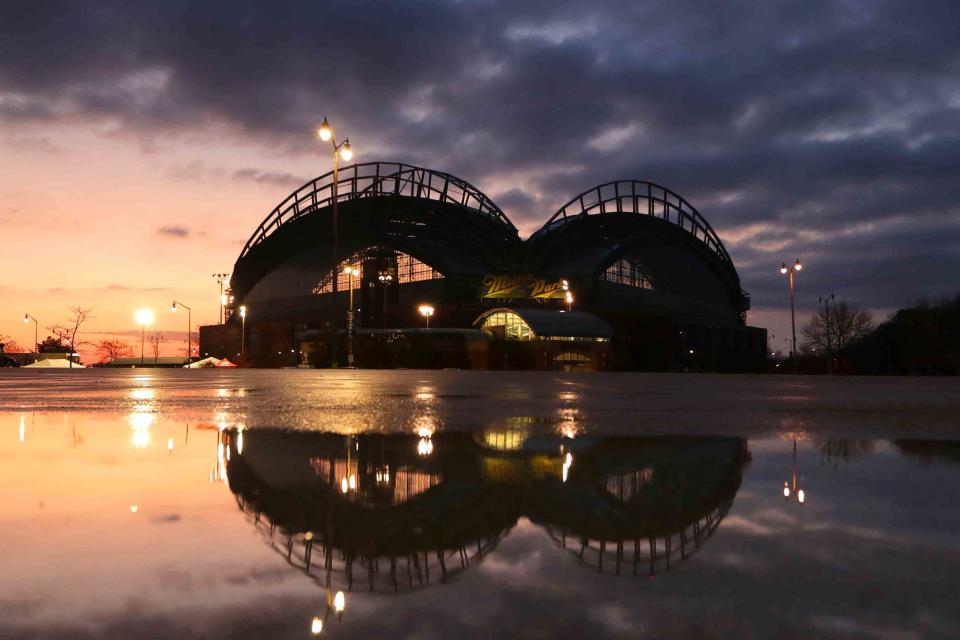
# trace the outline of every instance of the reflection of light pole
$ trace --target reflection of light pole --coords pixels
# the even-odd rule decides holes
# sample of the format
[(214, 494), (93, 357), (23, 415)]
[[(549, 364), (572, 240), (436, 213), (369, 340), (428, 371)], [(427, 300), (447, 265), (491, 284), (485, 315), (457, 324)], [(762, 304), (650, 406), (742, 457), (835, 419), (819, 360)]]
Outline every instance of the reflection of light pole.
[(780, 270), (782, 274), (789, 274), (789, 286), (791, 314), (792, 338), (792, 344), (791, 355), (793, 362), (793, 372), (797, 373), (796, 333), (795, 328), (794, 295), (794, 272), (798, 272), (803, 269), (801, 263), (798, 258), (793, 266), (788, 267), (784, 261)]
[(226, 303), (226, 297), (223, 292), (223, 284), (225, 280), (230, 274), (228, 273), (216, 273), (211, 276), (216, 279), (220, 287), (220, 324), (224, 324), (224, 306)]
[(342, 272), (348, 275), (349, 301), (347, 317), (348, 349), (348, 366), (352, 367), (354, 364), (353, 339), (354, 322), (353, 301), (353, 278), (361, 273), (357, 268), (351, 265), (347, 265)]
[[(337, 144), (332, 128), (325, 117), (317, 133), (319, 138), (325, 142), (329, 141), (333, 149), (333, 178), (331, 191), (333, 224), (332, 233), (332, 255), (334, 265), (339, 265), (338, 228), (338, 186), (339, 164), (340, 157), (349, 162), (353, 156), (352, 148), (348, 138)], [(335, 336), (332, 351), (332, 367), (336, 367), (336, 338)], [(333, 283), (333, 293), (337, 292), (337, 278), (334, 274)]]
[(435, 309), (432, 305), (426, 304), (421, 304), (418, 308), (419, 313), (425, 318), (426, 328), (429, 329), (430, 319), (434, 313)]
[(241, 337), (241, 357), (245, 352), (245, 319), (247, 314), (247, 310), (245, 305), (241, 305), (239, 308), (239, 314), (240, 312), (242, 330)]
[(145, 366), (144, 365), (145, 335), (145, 327), (153, 323), (154, 319), (154, 312), (150, 309), (143, 308), (136, 311), (135, 318), (136, 323), (140, 325), (142, 329), (141, 344), (141, 367)]
[(192, 331), (191, 308), (175, 300), (171, 304), (171, 312), (176, 312), (178, 308), (178, 305), (188, 310), (188, 328), (187, 351), (187, 359), (189, 360), (192, 354)]
[(38, 322), (35, 317), (34, 317), (28, 313), (24, 313), (23, 322), (26, 323), (33, 321), (35, 325), (35, 341), (34, 348), (39, 354), (38, 329)]
[(797, 462), (797, 444), (795, 438), (793, 441), (793, 460), (791, 481), (784, 481), (783, 491), (783, 495), (785, 499), (795, 498), (799, 504), (805, 503), (805, 491), (798, 487)]

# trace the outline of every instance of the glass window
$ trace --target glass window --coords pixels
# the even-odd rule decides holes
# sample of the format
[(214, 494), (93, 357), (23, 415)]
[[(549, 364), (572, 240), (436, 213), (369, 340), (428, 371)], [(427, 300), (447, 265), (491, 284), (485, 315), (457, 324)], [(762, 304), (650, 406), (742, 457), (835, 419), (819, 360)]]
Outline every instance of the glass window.
[(600, 276), (600, 280), (645, 289), (654, 289), (654, 283), (648, 271), (644, 268), (640, 262), (632, 258), (622, 258), (607, 268)]
[[(442, 273), (410, 255), (397, 251), (392, 251), (395, 260), (398, 284), (439, 279), (445, 278)], [(356, 253), (342, 263), (337, 271), (337, 291), (347, 291), (350, 285), (350, 276), (342, 272), (347, 265), (352, 265), (362, 272), (364, 263), (367, 258), (375, 254), (382, 258), (385, 252), (391, 254), (391, 250), (378, 247), (372, 247)], [(313, 294), (325, 294), (333, 292), (333, 271), (328, 271), (313, 289)], [(361, 277), (354, 276), (352, 280), (353, 288), (358, 289), (361, 284)]]
[(537, 337), (529, 325), (518, 315), (512, 312), (507, 311), (505, 312), (496, 312), (488, 316), (481, 325), (479, 329), (495, 334), (502, 332), (505, 339), (510, 340), (531, 340)]

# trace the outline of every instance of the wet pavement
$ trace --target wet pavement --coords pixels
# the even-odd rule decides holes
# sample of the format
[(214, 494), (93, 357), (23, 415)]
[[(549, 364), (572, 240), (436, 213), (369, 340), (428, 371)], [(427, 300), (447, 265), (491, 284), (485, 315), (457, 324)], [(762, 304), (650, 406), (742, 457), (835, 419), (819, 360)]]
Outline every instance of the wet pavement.
[(399, 371), (83, 371), (71, 372), (0, 372), (0, 531), (0, 638), (306, 638), (314, 636), (352, 638), (543, 637), (952, 638), (960, 627), (960, 443), (958, 383), (950, 379), (877, 379), (617, 374), (601, 375)]

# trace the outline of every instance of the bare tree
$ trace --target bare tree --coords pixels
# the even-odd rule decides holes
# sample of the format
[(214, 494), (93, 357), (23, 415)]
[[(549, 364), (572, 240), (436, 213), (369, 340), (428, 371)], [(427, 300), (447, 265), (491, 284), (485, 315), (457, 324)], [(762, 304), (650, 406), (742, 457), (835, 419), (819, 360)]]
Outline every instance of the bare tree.
[(872, 331), (874, 324), (870, 314), (856, 305), (842, 300), (818, 309), (801, 331), (804, 339), (804, 347), (811, 350), (817, 350), (829, 353), (838, 353), (851, 343), (867, 335)]
[(70, 350), (70, 354), (68, 358), (71, 368), (73, 364), (73, 354), (78, 346), (89, 343), (83, 342), (79, 342), (77, 339), (81, 325), (87, 320), (91, 318), (92, 308), (83, 308), (79, 306), (67, 307), (71, 314), (65, 325), (55, 324), (46, 328), (62, 342), (66, 342)]
[(164, 336), (158, 330), (155, 334), (149, 337), (154, 358), (154, 366), (156, 366), (159, 355), (161, 345), (164, 340)]
[(121, 357), (130, 356), (134, 355), (132, 346), (125, 342), (118, 340), (105, 340), (98, 342), (96, 346), (98, 354), (102, 357), (102, 362), (109, 362)]

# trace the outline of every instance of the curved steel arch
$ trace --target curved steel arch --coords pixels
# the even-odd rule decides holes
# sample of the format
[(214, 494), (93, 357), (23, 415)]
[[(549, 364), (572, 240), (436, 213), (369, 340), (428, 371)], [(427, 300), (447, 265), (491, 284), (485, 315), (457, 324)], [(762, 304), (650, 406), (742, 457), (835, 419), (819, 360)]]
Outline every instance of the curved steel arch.
[(689, 233), (705, 245), (724, 262), (732, 265), (732, 261), (722, 242), (706, 219), (685, 199), (669, 189), (650, 181), (618, 180), (596, 186), (574, 197), (558, 210), (533, 236), (539, 235), (564, 224), (571, 219), (589, 215), (613, 213), (631, 213), (655, 217), (672, 223)]
[[(499, 207), (486, 195), (468, 182), (450, 174), (402, 163), (380, 162), (370, 162), (351, 165), (339, 169), (337, 184), (337, 203), (366, 198), (397, 196), (432, 200), (461, 206), (489, 219), (506, 225), (516, 233), (516, 228)], [(295, 220), (308, 213), (331, 205), (333, 201), (333, 172), (331, 171), (308, 182), (289, 195), (268, 214), (253, 233), (241, 252), (239, 258), (245, 257), (251, 249), (262, 242), (274, 231), (287, 222)]]

